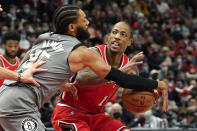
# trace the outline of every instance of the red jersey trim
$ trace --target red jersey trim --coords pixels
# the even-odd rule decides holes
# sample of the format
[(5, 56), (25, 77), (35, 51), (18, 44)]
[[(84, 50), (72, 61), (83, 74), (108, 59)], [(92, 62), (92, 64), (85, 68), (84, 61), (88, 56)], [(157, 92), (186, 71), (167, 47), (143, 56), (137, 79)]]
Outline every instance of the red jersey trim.
[[(98, 46), (94, 46), (98, 49), (99, 49), (99, 51), (102, 57), (109, 66), (109, 64), (107, 58), (107, 53), (106, 55), (107, 51), (106, 52), (107, 48), (107, 45), (96, 45)], [(119, 68), (123, 67), (123, 66), (129, 62), (129, 58), (124, 54), (123, 53), (121, 64)]]
[(94, 46), (98, 49), (99, 49), (99, 51), (101, 55), (105, 62), (109, 65), (109, 64), (106, 57), (106, 45), (96, 45), (98, 46)]
[[(11, 66), (16, 66), (19, 62), (19, 61), (18, 57), (15, 57), (16, 61), (15, 64), (12, 64), (8, 61), (7, 60), (3, 55), (0, 55), (0, 58), (4, 61), (8, 63), (6, 64), (9, 64)], [(4, 63), (4, 62), (3, 61), (3, 63)], [(5, 65), (4, 66), (5, 68)]]

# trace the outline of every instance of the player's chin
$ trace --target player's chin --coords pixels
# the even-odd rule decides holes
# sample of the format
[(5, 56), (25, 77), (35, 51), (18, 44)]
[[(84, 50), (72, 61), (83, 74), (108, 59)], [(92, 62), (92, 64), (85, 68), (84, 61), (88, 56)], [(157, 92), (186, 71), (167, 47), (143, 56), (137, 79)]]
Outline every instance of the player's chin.
[(111, 52), (115, 54), (115, 53), (118, 54), (120, 52), (119, 49), (115, 48), (111, 48)]
[(9, 58), (14, 58), (18, 55), (15, 54), (11, 55), (13, 54), (8, 55), (11, 57)]

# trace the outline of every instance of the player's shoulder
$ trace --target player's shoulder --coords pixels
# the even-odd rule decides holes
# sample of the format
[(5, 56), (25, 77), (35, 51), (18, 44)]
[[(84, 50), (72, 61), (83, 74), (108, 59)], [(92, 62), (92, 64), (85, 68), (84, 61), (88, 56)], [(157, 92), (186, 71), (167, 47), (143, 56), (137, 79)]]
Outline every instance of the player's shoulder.
[(95, 51), (101, 55), (102, 50), (101, 52), (100, 49), (101, 48), (102, 48), (106, 45), (98, 45), (100, 46), (89, 47), (89, 49), (91, 49)]
[(89, 47), (89, 49), (91, 49), (95, 51), (99, 52), (99, 49), (96, 47)]

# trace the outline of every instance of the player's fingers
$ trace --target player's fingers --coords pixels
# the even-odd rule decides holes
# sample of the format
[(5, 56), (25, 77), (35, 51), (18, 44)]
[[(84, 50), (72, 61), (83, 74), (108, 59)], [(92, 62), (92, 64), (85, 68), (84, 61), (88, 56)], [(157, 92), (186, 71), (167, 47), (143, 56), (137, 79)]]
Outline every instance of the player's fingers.
[(143, 64), (143, 61), (139, 61), (141, 62), (136, 62), (135, 65), (138, 65)]
[(32, 82), (35, 86), (40, 87), (40, 84), (38, 83), (34, 80), (32, 80)]
[(155, 105), (160, 96), (159, 95), (158, 91), (157, 90), (153, 90), (153, 92), (155, 99), (154, 103)]
[(134, 70), (130, 70), (129, 69), (128, 74), (132, 75), (136, 75), (136, 72)]
[(75, 90), (74, 95), (76, 100), (78, 100), (77, 90)]
[(153, 90), (153, 94), (154, 94), (156, 100), (160, 97), (158, 91), (157, 90)]
[(39, 69), (35, 69), (34, 72), (34, 73), (37, 72), (47, 72), (48, 70), (49, 69), (37, 68)]
[(71, 95), (72, 93), (72, 98), (76, 100), (78, 100), (78, 96), (74, 93), (72, 91)]
[(135, 62), (137, 60), (137, 56), (135, 56), (129, 61), (131, 62)]
[(137, 65), (139, 65), (143, 63), (143, 61), (139, 61), (141, 62), (135, 62), (134, 64), (134, 62), (131, 64), (127, 66), (131, 69)]
[[(130, 61), (129, 63), (133, 64), (134, 62), (135, 64), (139, 62), (136, 62), (137, 60), (142, 58), (143, 57), (138, 57), (135, 59)], [(143, 62), (143, 61), (139, 61), (141, 65)], [(142, 63), (141, 64), (141, 62), (142, 62)]]
[(138, 56), (143, 54), (143, 52), (140, 52), (135, 55), (136, 56)]
[(137, 54), (136, 57), (139, 58), (144, 56), (143, 52), (141, 52)]
[(38, 61), (34, 63), (35, 68), (36, 68), (46, 63), (46, 61), (38, 60)]
[(143, 52), (141, 52), (137, 54), (132, 57), (131, 61), (135, 61), (140, 58), (144, 57)]
[(77, 88), (73, 85), (72, 86), (72, 94), (73, 92), (74, 99), (78, 100), (78, 97), (77, 92), (78, 92)]

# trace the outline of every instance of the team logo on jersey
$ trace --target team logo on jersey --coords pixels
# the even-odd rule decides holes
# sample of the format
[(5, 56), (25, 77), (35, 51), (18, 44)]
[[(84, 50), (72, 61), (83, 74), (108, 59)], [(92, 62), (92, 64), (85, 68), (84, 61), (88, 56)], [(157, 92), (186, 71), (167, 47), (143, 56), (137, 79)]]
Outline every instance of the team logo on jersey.
[(28, 118), (24, 119), (21, 125), (22, 127), (22, 131), (36, 131), (38, 125), (36, 120), (35, 120), (31, 118)]

